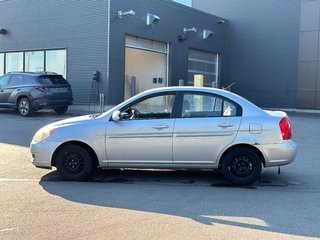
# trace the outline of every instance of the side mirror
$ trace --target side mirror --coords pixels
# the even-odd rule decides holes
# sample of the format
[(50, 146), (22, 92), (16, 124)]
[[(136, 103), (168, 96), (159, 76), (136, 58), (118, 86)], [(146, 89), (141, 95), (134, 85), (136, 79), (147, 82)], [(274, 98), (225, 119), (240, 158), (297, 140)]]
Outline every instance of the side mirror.
[(113, 112), (112, 116), (112, 120), (116, 122), (120, 120), (121, 119), (120, 116), (121, 112), (117, 110)]

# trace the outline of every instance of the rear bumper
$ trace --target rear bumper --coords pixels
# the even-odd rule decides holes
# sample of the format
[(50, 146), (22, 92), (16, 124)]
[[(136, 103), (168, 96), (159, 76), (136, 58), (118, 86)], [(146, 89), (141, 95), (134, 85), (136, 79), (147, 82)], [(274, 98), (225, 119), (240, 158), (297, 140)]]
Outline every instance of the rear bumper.
[(54, 99), (49, 99), (44, 98), (40, 99), (36, 99), (31, 102), (32, 107), (36, 109), (47, 108), (57, 107), (61, 106), (72, 105), (72, 98)]
[(280, 144), (276, 144), (260, 145), (256, 146), (263, 154), (265, 158), (265, 167), (269, 167), (285, 165), (290, 163), (293, 162), (296, 156), (297, 152), (297, 145), (295, 141), (291, 140), (285, 140), (287, 141), (282, 141), (284, 142)]

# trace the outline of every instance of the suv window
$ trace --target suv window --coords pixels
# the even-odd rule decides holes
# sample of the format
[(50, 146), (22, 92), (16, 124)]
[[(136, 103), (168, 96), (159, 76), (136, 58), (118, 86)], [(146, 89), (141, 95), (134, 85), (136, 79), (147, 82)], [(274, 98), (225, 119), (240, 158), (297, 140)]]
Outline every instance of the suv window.
[(46, 75), (42, 76), (39, 76), (39, 83), (42, 84), (52, 85), (52, 84), (56, 85), (63, 84), (68, 84), (68, 82), (64, 79), (62, 75)]
[(175, 98), (175, 94), (165, 94), (167, 95), (154, 96), (150, 97), (132, 105), (124, 110), (124, 112), (128, 113), (128, 115), (127, 119), (159, 119), (170, 118), (172, 112), (174, 100)]
[(37, 78), (31, 75), (25, 75), (24, 74), (23, 79), (24, 84), (36, 84), (38, 83), (36, 79)]
[(15, 86), (22, 85), (23, 83), (23, 75), (17, 74), (13, 74), (11, 77), (9, 84), (11, 86)]
[(216, 95), (204, 93), (185, 93), (183, 97), (182, 110), (181, 114), (182, 118), (208, 117), (234, 116), (238, 115), (237, 114), (237, 105), (230, 101), (226, 100), (222, 97)]
[(9, 75), (5, 75), (1, 77), (0, 78), (0, 86), (6, 86), (10, 77)]

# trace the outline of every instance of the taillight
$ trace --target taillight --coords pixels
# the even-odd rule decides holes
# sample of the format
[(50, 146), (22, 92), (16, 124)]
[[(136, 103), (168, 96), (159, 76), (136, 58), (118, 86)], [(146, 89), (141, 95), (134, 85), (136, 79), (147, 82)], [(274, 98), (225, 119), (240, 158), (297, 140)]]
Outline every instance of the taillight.
[(292, 138), (291, 125), (289, 119), (285, 117), (286, 118), (282, 118), (279, 124), (281, 131), (283, 140), (288, 140)]

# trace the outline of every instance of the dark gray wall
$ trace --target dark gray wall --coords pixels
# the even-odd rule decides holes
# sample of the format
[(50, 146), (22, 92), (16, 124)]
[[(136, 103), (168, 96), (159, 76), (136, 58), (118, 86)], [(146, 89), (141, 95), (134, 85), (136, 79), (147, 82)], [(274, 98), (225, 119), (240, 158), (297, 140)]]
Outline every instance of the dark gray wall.
[[(154, 0), (128, 0), (126, 1), (111, 1), (111, 7), (110, 62), (109, 103), (114, 104), (123, 100), (124, 91), (125, 67), (125, 35), (131, 35), (154, 40), (170, 43), (170, 53), (169, 57), (170, 61), (169, 78), (169, 85), (178, 85), (178, 80), (183, 79), (187, 80), (188, 74), (188, 49), (191, 48), (213, 52), (221, 53), (223, 63), (224, 63), (225, 31), (225, 26), (216, 23), (219, 18), (170, 1)], [(155, 27), (146, 26), (146, 17), (147, 13), (157, 14), (161, 19)], [(184, 27), (196, 27), (199, 32), (188, 34), (187, 40), (180, 42), (177, 35), (182, 34)], [(215, 36), (204, 41), (201, 36), (203, 28), (211, 29), (215, 32)], [(136, 12), (136, 16), (129, 16), (119, 19), (117, 13), (119, 10), (126, 11), (131, 9)], [(225, 68), (222, 63), (222, 73)]]
[[(66, 48), (68, 57), (67, 62), (67, 78), (74, 90), (74, 99), (76, 103), (85, 103), (89, 102), (90, 96), (92, 74), (94, 70), (100, 70), (102, 79), (106, 77), (107, 33), (107, 6), (106, 1), (78, 1), (74, 0), (62, 1), (49, 1), (10, 0), (6, 1), (0, 1), (0, 28), (8, 29), (8, 35), (0, 35), (0, 52), (7, 51), (11, 51), (58, 48)], [(102, 82), (100, 87), (105, 90), (105, 82)]]
[[(131, 35), (170, 43), (169, 85), (177, 85), (179, 79), (187, 79), (188, 73), (188, 52), (189, 48), (221, 53), (221, 62), (225, 63), (225, 26), (217, 24), (218, 17), (166, 0), (129, 0), (123, 1), (111, 0), (110, 17), (110, 76), (107, 80), (108, 22), (108, 0), (94, 1), (78, 1), (74, 0), (58, 1), (43, 0), (39, 1), (19, 0), (10, 0), (8, 1), (0, 1), (0, 27), (9, 30), (9, 35), (0, 35), (0, 52), (43, 49), (62, 48), (67, 48), (67, 79), (73, 86), (75, 103), (89, 103), (90, 97), (93, 70), (99, 70), (101, 74), (100, 91), (107, 95), (106, 104), (113, 105), (123, 101), (124, 97), (125, 63), (125, 35)], [(156, 14), (161, 18), (160, 22), (153, 28), (146, 26), (146, 13)], [(186, 41), (178, 41), (178, 35), (183, 33), (183, 27), (197, 27), (198, 33), (189, 33)], [(206, 40), (201, 38), (203, 28), (213, 29), (215, 36)], [(117, 14), (119, 10), (126, 11), (131, 9), (136, 12), (135, 16), (126, 16), (120, 19)], [(224, 73), (224, 63), (221, 68)], [(219, 76), (223, 79), (223, 75)]]
[(320, 42), (319, 38), (320, 28), (320, 0), (316, 0), (310, 1), (303, 0), (301, 3), (300, 41), (299, 58), (298, 78), (297, 101), (297, 106), (303, 108), (315, 108), (320, 109), (320, 54), (319, 50)]
[(296, 107), (297, 77), (297, 73), (299, 38), (300, 0), (283, 1), (275, 0), (234, 0), (230, 1), (222, 0), (193, 0), (193, 7), (215, 14), (228, 19), (227, 64), (226, 72), (225, 76), (228, 83), (237, 82), (233, 90), (243, 96), (254, 102), (261, 107)]

